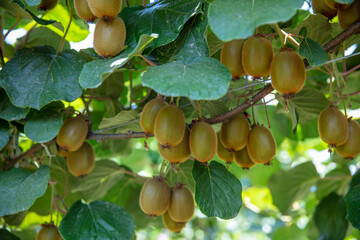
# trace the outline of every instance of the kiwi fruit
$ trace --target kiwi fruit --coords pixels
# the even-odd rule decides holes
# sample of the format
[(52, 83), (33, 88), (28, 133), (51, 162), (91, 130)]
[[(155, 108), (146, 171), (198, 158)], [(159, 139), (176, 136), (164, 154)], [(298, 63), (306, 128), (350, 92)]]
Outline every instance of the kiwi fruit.
[(165, 227), (170, 231), (175, 233), (179, 233), (186, 225), (186, 223), (179, 223), (174, 221), (169, 215), (168, 211), (162, 215), (162, 220)]
[(219, 159), (225, 162), (229, 163), (233, 161), (234, 160), (234, 156), (232, 151), (227, 150), (222, 143), (220, 137), (220, 132), (218, 132), (217, 135), (217, 155)]
[(233, 153), (236, 164), (244, 169), (249, 169), (255, 165), (255, 164), (250, 158), (248, 154), (247, 147), (246, 147), (241, 150)]
[(122, 5), (122, 0), (87, 0), (92, 13), (97, 17), (100, 18), (108, 19), (115, 18), (119, 13), (121, 9)]
[(196, 122), (192, 127), (190, 131), (190, 138), (189, 143), (191, 152), (195, 159), (201, 162), (205, 162), (209, 161), (215, 156), (217, 149), (217, 137), (215, 132), (211, 125), (205, 122)]
[(245, 75), (245, 71), (242, 64), (242, 52), (243, 46), (245, 41), (241, 39), (236, 39), (225, 43), (221, 51), (220, 59), (221, 63), (227, 67), (232, 75), (232, 78), (240, 78), (240, 77)]
[(41, 229), (38, 233), (36, 237), (36, 240), (62, 240), (62, 238), (59, 232), (58, 231), (57, 227), (52, 224), (43, 224)]
[(124, 21), (119, 17), (115, 17), (108, 21), (101, 19), (97, 22), (94, 33), (94, 49), (98, 55), (102, 57), (102, 58), (111, 57), (118, 55), (122, 51), (126, 38), (126, 27)]
[(335, 0), (324, 0), (325, 4), (330, 8), (336, 10), (343, 10), (349, 7), (349, 5), (336, 2)]
[(58, 0), (42, 0), (40, 4), (37, 7), (39, 10), (46, 11), (50, 10), (56, 7), (56, 6), (58, 2)]
[(146, 134), (150, 135), (154, 134), (154, 127), (155, 121), (157, 114), (160, 110), (162, 108), (168, 104), (163, 100), (157, 98), (150, 101), (144, 106), (140, 119), (140, 125)]
[(250, 158), (254, 163), (263, 164), (269, 163), (274, 157), (276, 153), (276, 143), (274, 138), (270, 130), (263, 126), (259, 125), (254, 125), (251, 130), (249, 134), (249, 137), (247, 147), (247, 151)]
[(353, 120), (348, 120), (349, 134), (347, 141), (343, 144), (339, 146), (336, 147), (336, 152), (340, 155), (347, 159), (351, 160), (359, 154), (360, 154), (360, 126), (358, 122)]
[(82, 146), (78, 150), (73, 152), (69, 152), (67, 158), (67, 165), (69, 170), (71, 174), (77, 177), (83, 177), (89, 174), (94, 169), (95, 163), (95, 155), (93, 147), (88, 143), (84, 142)]
[(169, 105), (164, 107), (160, 110), (156, 116), (154, 127), (154, 134), (159, 144), (167, 148), (171, 147), (175, 147), (176, 145), (180, 144), (184, 136), (185, 128), (185, 117), (183, 111), (179, 108), (173, 105)]
[(337, 12), (336, 10), (331, 8), (326, 4), (324, 0), (312, 0), (312, 6), (314, 13), (319, 13), (325, 16), (329, 19), (330, 19), (334, 18), (337, 14)]
[(72, 152), (78, 150), (83, 144), (87, 136), (88, 132), (88, 124), (84, 118), (80, 115), (76, 117), (71, 117), (65, 120), (62, 126), (59, 131), (56, 139), (58, 144), (63, 150)]
[(270, 71), (270, 67), (273, 57), (273, 50), (271, 42), (266, 38), (259, 35), (255, 35), (247, 39), (243, 46), (242, 55), (242, 61), (244, 69), (247, 74), (257, 78), (268, 76)]
[(305, 70), (305, 66), (303, 61), (299, 54), (295, 52), (291, 49), (281, 49), (274, 57), (272, 62), (270, 71), (271, 77), (272, 82), (271, 83), (273, 88), (279, 92), (279, 93), (291, 95), (301, 91), (305, 83), (306, 75)]
[(352, 24), (356, 22), (356, 21), (360, 19), (360, 0), (356, 0), (347, 8), (342, 10), (338, 10), (338, 19), (340, 27), (345, 30), (346, 29)]
[(169, 148), (164, 147), (160, 144), (158, 142), (158, 147), (160, 155), (165, 159), (171, 163), (180, 163), (184, 162), (190, 158), (191, 153), (189, 145), (189, 137), (190, 131), (187, 126), (185, 128), (184, 135), (182, 141), (177, 145), (173, 147)]
[(74, 4), (76, 12), (80, 18), (84, 19), (87, 22), (94, 22), (97, 18), (91, 11), (89, 7), (88, 2), (87, 0), (74, 0)]
[(347, 119), (342, 112), (338, 110), (335, 106), (331, 105), (323, 110), (320, 114), (318, 120), (318, 128), (319, 134), (322, 140), (330, 145), (330, 147), (335, 147), (343, 144), (347, 141), (349, 134), (349, 128)]
[(225, 148), (229, 150), (230, 151), (238, 151), (242, 149), (246, 146), (248, 140), (249, 130), (249, 124), (248, 120), (243, 113), (241, 113), (232, 117), (229, 121), (225, 122), (222, 123), (220, 133), (220, 137), (221, 141)]
[(170, 205), (168, 211), (170, 218), (174, 220), (176, 222), (184, 223), (189, 221), (193, 217), (195, 209), (195, 205), (193, 195), (190, 189), (186, 186), (180, 183), (177, 183), (171, 190), (171, 198)]
[(171, 196), (170, 189), (164, 178), (156, 176), (152, 178), (147, 180), (144, 184), (141, 190), (140, 195), (139, 201), (140, 207), (144, 213), (150, 216), (158, 216), (164, 214), (168, 210), (170, 203), (170, 198)]

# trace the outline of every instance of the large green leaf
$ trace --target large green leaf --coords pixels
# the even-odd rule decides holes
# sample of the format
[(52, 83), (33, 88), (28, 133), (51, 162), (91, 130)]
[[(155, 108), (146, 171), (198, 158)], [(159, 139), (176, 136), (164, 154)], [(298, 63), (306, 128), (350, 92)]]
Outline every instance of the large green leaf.
[[(189, 160), (187, 160), (187, 161), (178, 165), (179, 172), (180, 176), (180, 182), (183, 183), (193, 191), (195, 190), (195, 183), (194, 179), (192, 175), (192, 171), (194, 163), (193, 161)], [(170, 187), (171, 186), (175, 186), (175, 184), (178, 180), (178, 175), (176, 171), (171, 170), (168, 175), (167, 177), (167, 181)]]
[(0, 239), (5, 240), (19, 240), (21, 239), (11, 233), (5, 229), (0, 229)]
[(107, 239), (128, 240), (133, 239), (134, 231), (134, 221), (130, 215), (121, 207), (104, 201), (96, 201), (89, 204), (85, 204), (78, 200), (77, 202), (73, 204), (66, 215), (63, 219), (60, 224), (59, 230), (64, 239), (89, 240), (89, 239), (98, 240)]
[(184, 63), (188, 63), (197, 62), (198, 58), (205, 57), (209, 57), (209, 51), (206, 40), (204, 36), (205, 31), (207, 26), (207, 18), (202, 16), (202, 14), (198, 14), (190, 19), (185, 25), (180, 34), (178, 38), (174, 41), (164, 46), (157, 48), (155, 51), (156, 56), (160, 63), (164, 63), (170, 60), (176, 60)]
[(53, 108), (46, 108), (31, 115), (31, 116), (25, 124), (24, 128), (24, 132), (27, 137), (35, 142), (44, 143), (49, 141), (56, 137), (63, 123), (63, 118), (60, 112)]
[(242, 204), (242, 186), (239, 180), (227, 170), (225, 166), (213, 160), (208, 167), (199, 162), (195, 161), (192, 173), (196, 183), (195, 190), (195, 199), (200, 211), (209, 217), (214, 216), (224, 219), (230, 219), (236, 217), (238, 214)]
[(4, 119), (8, 121), (18, 120), (22, 119), (26, 116), (29, 111), (29, 108), (18, 108), (13, 105), (10, 101), (5, 91), (4, 90), (0, 90), (0, 118)]
[(73, 101), (81, 95), (82, 90), (79, 84), (79, 75), (85, 62), (77, 52), (73, 50), (65, 51), (61, 52), (57, 57), (54, 48), (44, 46), (31, 49), (22, 49), (17, 51), (14, 57), (5, 65), (0, 73), (0, 82), (2, 86), (6, 91), (12, 103), (18, 107), (30, 107), (38, 109), (53, 101), (58, 100)]
[(311, 39), (312, 38), (305, 37), (301, 42), (299, 50), (299, 54), (307, 59), (312, 66), (318, 66), (322, 65), (328, 60), (327, 55), (325, 51), (321, 45), (317, 42)]
[(274, 173), (269, 180), (268, 185), (269, 188), (273, 197), (273, 201), (274, 205), (278, 207), (280, 211), (284, 214), (288, 214), (294, 201), (304, 198), (308, 194), (311, 187), (315, 185), (319, 178), (319, 176), (312, 162), (310, 161), (301, 164), (289, 170), (281, 170)]
[(142, 81), (143, 85), (151, 88), (162, 95), (169, 96), (182, 96), (187, 97), (193, 100), (215, 100), (225, 95), (228, 89), (231, 79), (231, 75), (228, 69), (217, 60), (213, 58), (199, 57), (196, 62), (186, 64), (179, 62), (172, 62), (156, 67), (152, 67), (143, 74)]
[(10, 135), (9, 130), (9, 124), (8, 122), (1, 119), (0, 120), (0, 150), (6, 146), (8, 144)]
[(333, 193), (332, 193), (321, 201), (317, 207), (314, 214), (315, 223), (319, 230), (320, 234), (319, 239), (328, 240), (333, 240), (344, 239), (348, 227), (348, 223), (345, 217), (347, 212), (345, 203), (344, 198)]
[(36, 199), (44, 194), (47, 188), (49, 177), (49, 166), (41, 166), (37, 171), (32, 174), (22, 169), (14, 168), (6, 172), (0, 174), (0, 216), (8, 215), (17, 213), (27, 209), (34, 203)]
[(117, 134), (118, 133), (125, 133), (131, 130), (135, 132), (139, 131), (143, 131), (142, 130), (139, 123), (139, 111), (137, 110), (130, 110), (128, 111), (124, 110), (122, 111), (112, 118), (103, 118), (99, 126), (99, 129), (105, 129), (112, 128), (116, 129)]
[(86, 64), (81, 72), (80, 77), (80, 84), (84, 89), (91, 88), (96, 88), (101, 85), (102, 81), (108, 76), (108, 74), (113, 72), (117, 69), (125, 65), (127, 61), (136, 56), (141, 55), (144, 50), (150, 42), (154, 40), (158, 35), (142, 35), (140, 38), (138, 43), (134, 46), (129, 46), (129, 48), (125, 50), (117, 56), (113, 58), (92, 61)]
[(352, 178), (349, 190), (345, 197), (346, 206), (348, 211), (347, 218), (352, 225), (359, 230), (360, 230), (360, 171), (358, 171)]
[(331, 171), (322, 179), (318, 182), (317, 186), (316, 195), (318, 199), (321, 199), (329, 195), (330, 193), (335, 192), (341, 195), (347, 191), (349, 182), (350, 182), (351, 176), (349, 169), (346, 167), (342, 167), (344, 168), (337, 168)]
[(180, 1), (166, 0), (159, 0), (149, 4), (145, 7), (139, 6), (126, 8), (121, 11), (120, 16), (123, 18), (126, 25), (127, 35), (126, 44), (132, 47), (137, 43), (143, 34), (158, 34), (159, 36), (149, 47), (154, 48), (168, 44), (176, 39), (184, 25), (190, 17), (202, 11), (201, 5), (202, 7), (203, 0), (184, 0)]
[(303, 4), (303, 0), (275, 0), (271, 1), (265, 0), (245, 0), (241, 1), (233, 0), (215, 0), (210, 4), (209, 13), (209, 22), (212, 29), (219, 38), (224, 41), (229, 41), (233, 39), (244, 39), (250, 36), (255, 32), (255, 28), (262, 25), (280, 22), (289, 20)]
[(95, 167), (93, 171), (88, 175), (84, 178), (81, 179), (79, 178), (74, 181), (71, 191), (77, 193), (81, 195), (83, 199), (89, 202), (96, 200), (102, 199), (113, 186), (124, 176), (123, 169), (118, 164), (111, 160), (106, 160), (102, 160), (96, 161)]

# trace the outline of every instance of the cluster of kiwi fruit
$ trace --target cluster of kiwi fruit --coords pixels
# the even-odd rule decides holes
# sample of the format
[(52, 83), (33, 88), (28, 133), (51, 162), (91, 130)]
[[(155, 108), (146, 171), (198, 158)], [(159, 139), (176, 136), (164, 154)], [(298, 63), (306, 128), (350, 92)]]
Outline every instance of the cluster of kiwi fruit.
[(351, 4), (347, 5), (342, 3), (338, 3), (337, 1), (333, 0), (312, 0), (312, 7), (314, 11), (314, 13), (319, 13), (325, 16), (330, 19), (334, 18), (337, 14), (338, 18), (339, 24), (342, 29), (345, 29), (355, 22), (360, 19), (360, 0), (356, 0)]
[(126, 27), (124, 22), (118, 15), (121, 9), (122, 4), (122, 0), (75, 0), (75, 9), (78, 15), (83, 19), (88, 22), (94, 22), (98, 18), (100, 18), (96, 24), (94, 35), (94, 49), (98, 55), (103, 58), (116, 56), (118, 54), (122, 51), (126, 38)]
[(79, 116), (69, 118), (65, 120), (62, 126), (59, 131), (56, 139), (57, 143), (58, 150), (58, 154), (66, 158), (68, 168), (71, 174), (77, 177), (83, 177), (89, 174), (93, 169), (95, 165), (95, 155), (94, 150), (91, 144), (85, 142), (88, 132), (89, 127), (87, 122), (82, 115), (77, 115)]
[(345, 115), (333, 105), (326, 108), (320, 113), (318, 121), (318, 129), (321, 139), (329, 145), (329, 149), (334, 148), (338, 154), (347, 159), (351, 160), (359, 154), (360, 154), (360, 124), (351, 118), (347, 119)]
[(280, 48), (274, 57), (273, 50), (271, 42), (266, 38), (260, 34), (256, 34), (246, 40), (242, 39), (233, 40), (225, 43), (221, 51), (220, 61), (230, 70), (233, 78), (238, 78), (243, 76), (246, 74), (257, 78), (266, 77), (270, 75), (273, 88), (284, 95), (284, 97), (290, 97), (301, 90), (305, 83), (306, 74), (305, 73), (305, 66), (300, 55), (289, 48)]
[(61, 240), (63, 239), (58, 231), (58, 229), (53, 223), (50, 223), (46, 224), (42, 224), (42, 228), (41, 229), (38, 233), (36, 239), (37, 240)]
[(180, 232), (185, 226), (188, 221), (193, 217), (195, 209), (195, 204), (192, 192), (187, 186), (181, 183), (177, 183), (170, 189), (164, 177), (155, 176), (146, 181), (141, 190), (139, 201), (140, 207), (144, 213), (151, 217), (154, 217), (162, 215), (163, 225), (169, 230), (175, 233)]

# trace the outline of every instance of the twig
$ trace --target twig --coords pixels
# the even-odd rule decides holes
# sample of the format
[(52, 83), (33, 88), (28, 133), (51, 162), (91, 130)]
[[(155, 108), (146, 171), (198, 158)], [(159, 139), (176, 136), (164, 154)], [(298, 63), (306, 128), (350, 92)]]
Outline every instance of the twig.
[(69, 11), (70, 17), (70, 19), (67, 27), (63, 37), (62, 38), (58, 49), (56, 55), (58, 55), (62, 50), (64, 45), (65, 39), (70, 28), (72, 22), (73, 16), (71, 8), (70, 3), (71, 2), (67, 1), (68, 4), (67, 5)]
[(146, 61), (150, 66), (159, 66), (156, 64), (146, 57), (142, 55), (139, 56)]

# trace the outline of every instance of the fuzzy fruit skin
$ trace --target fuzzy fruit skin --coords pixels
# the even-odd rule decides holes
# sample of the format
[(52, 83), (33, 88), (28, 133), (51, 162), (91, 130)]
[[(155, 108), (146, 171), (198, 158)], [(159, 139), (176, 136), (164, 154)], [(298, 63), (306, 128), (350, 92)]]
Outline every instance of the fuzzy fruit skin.
[(232, 75), (232, 78), (238, 78), (246, 74), (242, 64), (242, 54), (243, 46), (245, 41), (241, 39), (237, 39), (229, 42), (225, 42), (225, 43), (221, 51), (220, 62), (224, 65), (229, 69)]
[(40, 10), (47, 11), (53, 9), (57, 5), (58, 1), (59, 0), (42, 0), (40, 4), (36, 7)]
[(94, 169), (95, 163), (95, 154), (93, 148), (89, 143), (85, 142), (84, 143), (81, 148), (74, 152), (69, 152), (67, 158), (67, 165), (69, 170), (74, 176), (81, 177), (88, 175)]
[(227, 150), (222, 143), (220, 137), (220, 131), (217, 135), (217, 155), (219, 159), (225, 162), (229, 163), (233, 161), (234, 160), (234, 156), (233, 153)]
[(180, 163), (184, 162), (190, 158), (191, 153), (189, 145), (189, 137), (190, 131), (187, 126), (186, 128), (185, 126), (184, 136), (181, 142), (177, 145), (171, 148), (165, 148), (161, 146), (162, 145), (158, 143), (158, 149), (161, 156), (165, 159), (171, 163)]
[(189, 143), (191, 152), (195, 159), (199, 161), (200, 162), (205, 162), (209, 161), (215, 156), (217, 149), (217, 137), (215, 132), (211, 125), (207, 123), (203, 122), (198, 122), (193, 125), (193, 126), (190, 131), (190, 139)]
[(324, 109), (320, 114), (318, 120), (318, 128), (319, 134), (322, 140), (330, 145), (334, 147), (344, 144), (347, 140), (349, 135), (349, 131), (348, 122), (346, 118), (343, 113), (333, 106), (329, 106), (329, 107)]
[(58, 231), (58, 229), (54, 226), (43, 226), (41, 230), (39, 231), (37, 235), (36, 240), (62, 240), (62, 238)]
[(258, 36), (252, 36), (245, 42), (242, 53), (242, 61), (245, 72), (250, 75), (256, 78), (268, 76), (270, 71), (270, 67), (273, 57), (273, 50), (272, 45), (270, 41), (264, 37)]
[(124, 21), (120, 17), (116, 17), (108, 22), (101, 19), (97, 22), (94, 33), (94, 49), (98, 55), (104, 58), (107, 57), (111, 57), (115, 56), (119, 54), (123, 48), (126, 38), (126, 29)]
[(337, 14), (337, 11), (331, 8), (326, 4), (324, 0), (312, 0), (312, 6), (314, 13), (319, 13), (325, 16), (330, 19), (334, 18)]
[(58, 155), (63, 157), (66, 158), (68, 156), (69, 152), (57, 146), (57, 153)]
[(324, 0), (325, 3), (329, 8), (337, 10), (341, 10), (345, 9), (349, 7), (349, 5), (338, 3), (333, 0)]
[(247, 119), (244, 114), (240, 113), (242, 114), (238, 114), (233, 117), (227, 122), (223, 122), (221, 126), (220, 135), (221, 141), (225, 148), (226, 148), (231, 151), (238, 151), (242, 149), (246, 146), (248, 140), (249, 130), (249, 124)]
[(57, 144), (62, 148), (68, 151), (75, 151), (79, 149), (83, 144), (87, 136), (88, 132), (88, 125), (84, 118), (80, 116), (76, 116), (78, 117), (71, 117), (65, 120), (63, 124), (58, 133), (56, 140), (57, 140)]
[(92, 13), (99, 18), (104, 17), (112, 18), (117, 16), (120, 11), (122, 5), (122, 1), (120, 0), (87, 0)]
[(360, 0), (355, 0), (349, 7), (343, 10), (339, 10), (338, 13), (338, 19), (340, 27), (345, 30), (347, 28), (352, 24), (356, 22), (356, 21), (360, 19)]
[(277, 53), (274, 57), (271, 66), (270, 72), (272, 80), (272, 85), (274, 89), (283, 94), (294, 94), (300, 91), (303, 87), (305, 83), (306, 76), (304, 63), (300, 55), (290, 49), (284, 49)]
[(157, 114), (161, 109), (162, 108), (168, 104), (164, 101), (159, 99), (154, 99), (150, 101), (144, 106), (140, 119), (140, 125), (144, 132), (148, 134), (154, 134), (154, 127), (155, 121)]
[(274, 157), (276, 153), (276, 143), (274, 138), (270, 130), (263, 126), (257, 125), (255, 125), (250, 132), (247, 147), (248, 153), (251, 160), (255, 163), (261, 164), (270, 162)]
[(179, 223), (172, 220), (167, 211), (167, 212), (162, 215), (162, 220), (165, 227), (170, 231), (175, 233), (179, 233), (186, 225), (186, 223)]
[(154, 134), (158, 142), (162, 145), (168, 147), (173, 147), (179, 144), (182, 140), (184, 135), (185, 127), (185, 117), (183, 111), (175, 106), (169, 105), (162, 108), (158, 113), (155, 120), (154, 129)]
[(74, 0), (74, 3), (76, 12), (78, 15), (80, 17), (86, 21), (89, 22), (94, 22), (97, 18), (91, 11), (89, 7), (88, 2), (87, 0)]
[(182, 185), (177, 185), (171, 189), (171, 198), (170, 205), (168, 211), (170, 217), (176, 222), (188, 222), (193, 217), (195, 209), (194, 197), (190, 189), (186, 186), (181, 184)]
[(343, 144), (339, 146), (336, 147), (336, 152), (340, 155), (347, 159), (351, 160), (359, 154), (360, 154), (360, 127), (359, 123), (353, 120), (348, 120), (349, 132), (348, 140)]
[(249, 169), (255, 165), (256, 163), (253, 162), (250, 158), (248, 154), (247, 147), (246, 147), (242, 149), (242, 150), (234, 152), (234, 157), (236, 164), (244, 169)]
[(141, 190), (140, 195), (139, 201), (140, 207), (144, 213), (150, 216), (156, 216), (164, 214), (168, 209), (170, 204), (170, 200), (171, 194), (170, 189), (168, 185), (163, 178), (155, 177), (154, 178), (148, 179), (143, 186)]

